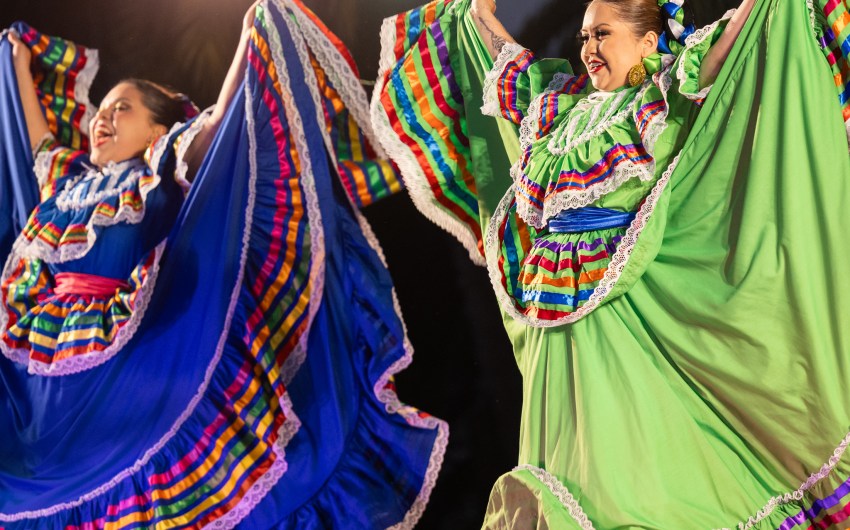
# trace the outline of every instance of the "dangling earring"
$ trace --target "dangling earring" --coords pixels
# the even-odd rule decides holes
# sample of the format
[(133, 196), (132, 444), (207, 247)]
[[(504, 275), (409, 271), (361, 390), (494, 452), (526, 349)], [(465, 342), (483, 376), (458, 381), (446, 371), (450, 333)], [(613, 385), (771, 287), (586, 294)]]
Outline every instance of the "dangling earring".
[(641, 85), (644, 81), (647, 75), (646, 69), (642, 61), (632, 67), (629, 71), (627, 77), (628, 82), (631, 87), (635, 87)]

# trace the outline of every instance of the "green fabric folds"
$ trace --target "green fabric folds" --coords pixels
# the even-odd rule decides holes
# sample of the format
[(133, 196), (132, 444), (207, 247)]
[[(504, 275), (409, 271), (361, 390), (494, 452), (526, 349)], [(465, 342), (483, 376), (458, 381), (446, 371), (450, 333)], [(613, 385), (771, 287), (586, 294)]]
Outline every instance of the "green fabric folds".
[[(844, 266), (850, 247), (844, 219), (850, 208), (850, 159), (836, 83), (812, 28), (812, 17), (805, 0), (759, 0), (692, 127), (674, 169), (631, 256), (618, 284), (629, 288), (609, 294), (607, 302), (573, 324), (551, 328), (530, 327), (504, 316), (524, 383), (519, 463), (522, 467), (504, 476), (494, 489), (484, 526), (495, 528), (698, 529), (725, 528), (845, 528), (850, 520), (850, 455), (845, 453), (850, 425), (850, 402), (843, 387), (850, 379), (850, 280)], [(482, 80), (491, 63), (465, 11), (468, 2), (458, 2), (431, 19), (410, 41), (441, 34), (446, 44), (449, 72), (463, 98), (456, 108), (469, 146), (460, 152), (474, 177), (479, 221), (484, 229), (510, 183), (509, 167), (518, 156), (515, 125), (480, 115)], [(401, 45), (395, 58), (384, 62), (387, 73), (410, 58)], [(379, 117), (383, 92), (373, 100), (373, 118)], [(815, 9), (823, 10), (827, 1), (815, 0)], [(417, 177), (400, 165), (406, 179)]]

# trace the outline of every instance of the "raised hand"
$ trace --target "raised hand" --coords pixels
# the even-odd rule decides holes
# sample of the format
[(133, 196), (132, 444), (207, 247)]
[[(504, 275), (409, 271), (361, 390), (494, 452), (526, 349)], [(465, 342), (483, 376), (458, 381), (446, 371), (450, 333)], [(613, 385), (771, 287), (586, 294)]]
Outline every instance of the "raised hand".
[(27, 45), (23, 43), (17, 31), (12, 30), (7, 34), (12, 47), (12, 52), (13, 60), (16, 70), (20, 68), (24, 68), (28, 70), (30, 66), (32, 56), (31, 51)]

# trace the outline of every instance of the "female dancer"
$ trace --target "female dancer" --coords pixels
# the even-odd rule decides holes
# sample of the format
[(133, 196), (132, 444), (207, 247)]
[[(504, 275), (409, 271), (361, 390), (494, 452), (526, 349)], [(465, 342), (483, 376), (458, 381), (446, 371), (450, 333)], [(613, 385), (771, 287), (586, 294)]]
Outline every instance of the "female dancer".
[(848, 17), (846, 3), (793, 0), (744, 1), (738, 11), (699, 31), (683, 22), (681, 4), (635, 0), (594, 0), (587, 8), (580, 36), (585, 74), (574, 74), (567, 61), (539, 59), (513, 41), (494, 17), (490, 0), (436, 2), (385, 21), (381, 77), (373, 103), (373, 122), (420, 209), (467, 244), (474, 259), (487, 264), (524, 382), (520, 466), (497, 481), (484, 523), (487, 528), (844, 528), (848, 513), (850, 465), (846, 455), (850, 407), (841, 390), (850, 376), (850, 339), (840, 318), (850, 302), (850, 286), (840, 262), (848, 247), (840, 217), (850, 203), (850, 162), (842, 119), (847, 63), (842, 50)]
[(185, 99), (147, 81), (127, 80), (112, 88), (86, 126), (87, 89), (97, 62), (93, 51), (47, 36), (19, 23), (0, 42), (2, 77), (0, 184), (4, 230), (21, 229), (4, 251), (0, 313), (0, 526), (7, 528), (243, 527), (250, 528), (409, 528), (419, 519), (439, 469), (447, 434), (445, 424), (398, 402), (391, 377), (410, 362), (411, 353), (380, 253), (356, 207), (393, 187), (393, 170), (369, 148), (366, 99), (347, 51), (304, 6), (289, 0), (261, 3), (246, 13), (241, 41), (215, 109), (184, 123)]

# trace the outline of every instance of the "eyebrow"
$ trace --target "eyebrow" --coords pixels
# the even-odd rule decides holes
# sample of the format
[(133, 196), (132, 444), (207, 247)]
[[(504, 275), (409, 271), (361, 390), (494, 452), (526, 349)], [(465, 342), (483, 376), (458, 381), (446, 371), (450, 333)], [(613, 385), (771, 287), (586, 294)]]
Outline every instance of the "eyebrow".
[(585, 31), (591, 31), (595, 29), (598, 29), (604, 26), (612, 26), (608, 23), (603, 23), (605, 22), (596, 25), (596, 26), (589, 28), (582, 28), (581, 27), (580, 32)]
[[(120, 102), (128, 103), (132, 103), (131, 102), (128, 98), (122, 97), (110, 102), (110, 106)], [(103, 102), (98, 108), (100, 109), (104, 107), (104, 106)]]

